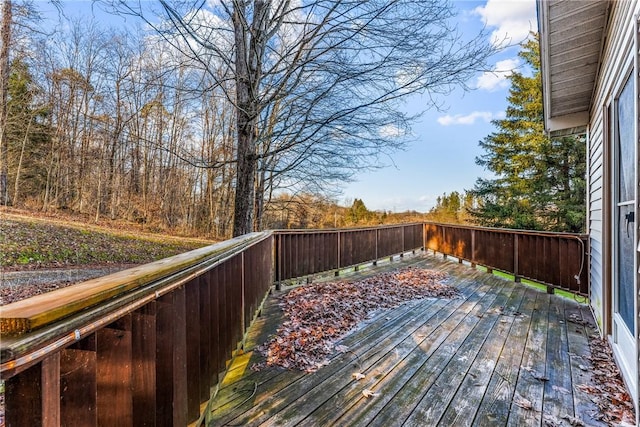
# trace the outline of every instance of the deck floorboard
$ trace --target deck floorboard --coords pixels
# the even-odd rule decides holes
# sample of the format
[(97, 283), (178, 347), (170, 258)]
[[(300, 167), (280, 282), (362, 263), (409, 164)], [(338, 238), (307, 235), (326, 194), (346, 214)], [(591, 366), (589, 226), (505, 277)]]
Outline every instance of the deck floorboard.
[[(588, 336), (596, 333), (593, 319), (588, 309), (574, 301), (506, 280), (437, 256), (423, 254), (357, 271), (351, 279), (406, 265), (415, 265), (448, 272), (448, 283), (458, 288), (463, 296), (455, 299), (426, 299), (407, 303), (395, 309), (377, 313), (341, 341), (350, 351), (334, 355), (330, 364), (311, 374), (269, 367), (256, 372), (249, 368), (264, 359), (255, 348), (275, 332), (283, 317), (277, 304), (277, 291), (269, 300), (248, 334), (243, 354), (237, 356), (229, 366), (212, 407), (210, 426), (226, 425), (339, 426), (510, 426), (575, 425), (575, 417), (592, 427), (601, 425), (594, 418), (598, 411), (589, 396), (577, 386), (591, 383)], [(356, 381), (351, 375), (356, 372), (366, 374), (365, 380)], [(361, 393), (365, 388), (378, 394), (368, 399)]]

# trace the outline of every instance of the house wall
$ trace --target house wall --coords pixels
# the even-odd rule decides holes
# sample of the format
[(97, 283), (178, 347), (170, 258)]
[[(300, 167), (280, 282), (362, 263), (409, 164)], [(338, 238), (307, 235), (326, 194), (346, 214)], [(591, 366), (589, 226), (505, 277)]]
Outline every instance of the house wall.
[(605, 200), (608, 190), (609, 181), (605, 181), (605, 172), (609, 167), (604, 160), (609, 154), (605, 142), (608, 142), (608, 135), (605, 135), (606, 105), (610, 101), (616, 87), (626, 76), (633, 58), (634, 18), (640, 11), (640, 3), (636, 1), (617, 1), (611, 3), (611, 9), (598, 80), (595, 90), (590, 119), (588, 145), (588, 230), (590, 237), (591, 262), (590, 266), (591, 300), (594, 313), (603, 334), (609, 333), (607, 318), (609, 301), (605, 291), (607, 284), (606, 280), (607, 268), (611, 261), (611, 255), (607, 247), (609, 237), (606, 233), (609, 226), (606, 222), (610, 209)]

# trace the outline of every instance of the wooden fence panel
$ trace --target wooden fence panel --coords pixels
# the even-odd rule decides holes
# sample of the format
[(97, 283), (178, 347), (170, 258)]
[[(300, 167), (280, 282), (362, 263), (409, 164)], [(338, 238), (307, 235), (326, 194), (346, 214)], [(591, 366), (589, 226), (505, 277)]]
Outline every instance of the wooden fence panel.
[(426, 223), (424, 227), (426, 247), (437, 252), (457, 257), (493, 269), (499, 270), (512, 274), (519, 280), (525, 278), (557, 288), (584, 295), (589, 295), (587, 259), (588, 253), (588, 240), (586, 235), (563, 233), (535, 232), (529, 231), (485, 228), (432, 223)]
[(156, 409), (156, 401), (155, 397), (156, 383), (156, 302), (152, 301), (132, 313), (132, 365), (133, 369), (132, 376), (133, 426), (150, 426), (155, 425)]

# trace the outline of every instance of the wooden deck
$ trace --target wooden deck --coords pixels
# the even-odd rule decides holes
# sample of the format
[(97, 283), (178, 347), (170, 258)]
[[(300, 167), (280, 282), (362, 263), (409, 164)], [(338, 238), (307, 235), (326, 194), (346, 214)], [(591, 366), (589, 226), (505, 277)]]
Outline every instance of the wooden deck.
[[(211, 425), (396, 426), (539, 426), (543, 425), (560, 426), (578, 425), (573, 418), (579, 418), (588, 426), (604, 425), (591, 417), (598, 412), (589, 395), (581, 391), (577, 386), (590, 383), (588, 334), (596, 334), (593, 319), (587, 306), (519, 284), (431, 255), (422, 255), (362, 271), (358, 275), (371, 274), (380, 269), (410, 264), (446, 271), (451, 275), (448, 283), (459, 288), (464, 297), (457, 299), (429, 299), (408, 303), (396, 309), (379, 313), (341, 341), (350, 351), (335, 355), (330, 364), (311, 374), (272, 368), (256, 372), (248, 368), (262, 357), (251, 350), (275, 331), (282, 316), (273, 296), (266, 305), (260, 318), (250, 331), (245, 354), (237, 356), (228, 370), (213, 405)], [(366, 399), (361, 392), (365, 389), (373, 390), (377, 395)], [(362, 372), (367, 378), (357, 381), (351, 377), (354, 372)]]

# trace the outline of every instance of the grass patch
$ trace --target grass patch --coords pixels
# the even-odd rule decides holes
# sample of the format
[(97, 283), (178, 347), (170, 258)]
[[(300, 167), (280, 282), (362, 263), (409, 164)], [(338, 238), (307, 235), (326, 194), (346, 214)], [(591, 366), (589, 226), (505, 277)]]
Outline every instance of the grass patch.
[[(574, 300), (579, 303), (584, 304), (588, 304), (589, 302), (588, 298), (581, 295), (575, 294), (571, 292), (556, 288), (554, 288), (554, 294), (560, 296)], [(527, 279), (522, 278), (521, 283), (539, 290), (547, 293), (547, 285), (540, 283)], [(515, 281), (515, 277), (514, 275), (497, 270), (493, 270), (493, 274), (511, 281)], [(483, 266), (477, 266), (477, 268), (482, 270), (486, 272), (487, 268)]]
[(0, 266), (4, 268), (17, 269), (99, 264), (143, 264), (205, 246), (206, 242), (197, 242), (189, 239), (183, 240), (170, 236), (137, 237), (107, 230), (83, 229), (76, 226), (67, 226), (40, 220), (34, 221), (19, 219), (2, 219), (0, 242)]

